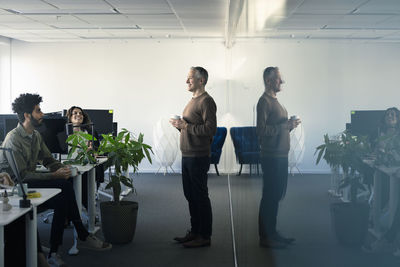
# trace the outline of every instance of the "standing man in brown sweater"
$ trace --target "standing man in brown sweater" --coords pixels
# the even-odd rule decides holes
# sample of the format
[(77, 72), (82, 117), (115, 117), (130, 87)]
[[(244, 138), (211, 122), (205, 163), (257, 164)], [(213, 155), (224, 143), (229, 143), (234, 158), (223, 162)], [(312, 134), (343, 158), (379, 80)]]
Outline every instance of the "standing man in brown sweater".
[(261, 150), (260, 156), (263, 175), (263, 186), (262, 197), (259, 210), (259, 226), (260, 246), (272, 248), (284, 248), (289, 244), (296, 240), (292, 238), (287, 238), (278, 233), (276, 229), (279, 202), (285, 194), (286, 190), (288, 174), (288, 155), (290, 144), (289, 132), (293, 129), (297, 127), (300, 122), (299, 119), (288, 120), (288, 115), (286, 109), (278, 102), (276, 94), (281, 91), (282, 81), (278, 67), (269, 67), (264, 70), (263, 77), (265, 88), (264, 94), (260, 97), (257, 106), (257, 134)]
[(187, 80), (188, 90), (194, 95), (183, 111), (183, 119), (170, 119), (170, 123), (180, 131), (180, 146), (182, 154), (182, 178), (184, 195), (188, 202), (190, 215), (191, 229), (185, 236), (173, 238), (179, 243), (182, 243), (184, 247), (191, 248), (202, 247), (211, 245), (212, 224), (212, 213), (211, 204), (208, 193), (207, 181), (208, 177), (207, 173), (209, 169), (212, 139), (216, 132), (216, 105), (213, 99), (204, 89), (208, 79), (208, 73), (203, 67), (192, 67), (189, 72)]

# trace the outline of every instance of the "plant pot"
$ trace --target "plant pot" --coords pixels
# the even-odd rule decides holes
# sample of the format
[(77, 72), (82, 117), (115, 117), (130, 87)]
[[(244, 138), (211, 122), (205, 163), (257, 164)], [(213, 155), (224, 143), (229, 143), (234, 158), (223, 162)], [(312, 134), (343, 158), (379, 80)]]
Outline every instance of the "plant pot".
[(366, 203), (353, 203), (348, 202), (344, 203), (332, 203), (330, 206), (331, 216), (333, 229), (336, 235), (339, 244), (347, 246), (361, 246), (363, 243), (367, 233), (368, 227), (369, 209), (369, 205)]
[(136, 227), (138, 207), (138, 203), (131, 201), (120, 201), (120, 205), (116, 205), (115, 202), (109, 201), (99, 203), (100, 204), (101, 220), (102, 230), (105, 240), (106, 241), (113, 244), (123, 244), (131, 242), (134, 236)]

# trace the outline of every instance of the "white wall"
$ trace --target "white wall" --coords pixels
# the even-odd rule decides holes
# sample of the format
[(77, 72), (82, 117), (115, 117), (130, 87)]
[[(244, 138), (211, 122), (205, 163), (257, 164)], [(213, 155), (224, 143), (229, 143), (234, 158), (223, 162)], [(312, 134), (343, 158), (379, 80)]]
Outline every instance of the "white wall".
[(11, 53), (10, 49), (11, 47), (11, 43), (9, 38), (0, 37), (0, 113), (5, 114), (11, 112), (10, 99), (10, 73)]
[[(324, 133), (334, 134), (344, 129), (345, 123), (350, 121), (350, 109), (384, 109), (390, 106), (398, 106), (399, 93), (397, 80), (400, 58), (400, 46), (396, 44), (375, 44), (312, 42), (308, 43), (282, 42), (238, 42), (231, 51), (226, 51), (221, 43), (194, 43), (174, 41), (159, 43), (141, 41), (128, 43), (66, 44), (32, 44), (20, 42), (12, 42), (12, 100), (23, 92), (37, 92), (45, 98), (41, 108), (46, 112), (61, 110), (73, 105), (79, 105), (85, 108), (112, 108), (120, 128), (125, 127), (137, 133), (144, 133), (146, 142), (152, 144), (152, 127), (159, 118), (181, 113), (191, 95), (186, 90), (186, 77), (190, 66), (201, 65), (208, 70), (210, 76), (208, 90), (217, 103), (219, 125), (228, 127), (235, 126), (253, 125), (253, 108), (262, 92), (262, 72), (266, 66), (279, 66), (285, 82), (284, 89), (278, 96), (290, 114), (297, 114), (302, 118), (306, 136), (306, 150), (303, 163), (298, 167), (305, 172), (327, 171), (326, 165), (315, 166), (314, 149), (321, 142)], [(232, 147), (228, 138), (220, 168), (229, 171), (237, 170)], [(141, 171), (157, 170), (159, 166), (145, 163), (140, 166)], [(181, 166), (178, 160), (174, 168)]]

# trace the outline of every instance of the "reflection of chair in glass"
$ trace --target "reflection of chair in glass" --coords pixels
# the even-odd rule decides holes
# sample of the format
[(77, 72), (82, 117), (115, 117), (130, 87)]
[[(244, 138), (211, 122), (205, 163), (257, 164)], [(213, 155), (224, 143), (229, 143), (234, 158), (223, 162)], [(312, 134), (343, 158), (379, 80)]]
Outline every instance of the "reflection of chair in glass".
[(259, 174), (259, 169), (260, 155), (259, 157), (260, 152), (260, 148), (258, 142), (256, 131), (256, 127), (232, 127), (230, 130), (230, 134), (234, 145), (236, 158), (237, 161), (240, 165), (240, 169), (238, 175), (242, 174), (241, 173), (243, 164), (250, 164), (250, 176), (251, 174), (251, 167), (254, 163), (257, 167), (257, 174)]
[(219, 176), (219, 172), (217, 166), (219, 162), (221, 156), (222, 150), (226, 137), (227, 133), (227, 129), (224, 127), (217, 127), (217, 130), (215, 136), (213, 137), (213, 141), (211, 147), (211, 153), (210, 164), (214, 164), (217, 175)]
[(296, 166), (302, 161), (304, 154), (305, 147), (304, 142), (304, 131), (303, 124), (300, 124), (297, 128), (293, 129), (290, 133), (290, 149), (288, 157), (288, 163), (290, 171), (290, 172), (293, 176), (293, 169), (295, 168), (301, 174), (300, 169)]

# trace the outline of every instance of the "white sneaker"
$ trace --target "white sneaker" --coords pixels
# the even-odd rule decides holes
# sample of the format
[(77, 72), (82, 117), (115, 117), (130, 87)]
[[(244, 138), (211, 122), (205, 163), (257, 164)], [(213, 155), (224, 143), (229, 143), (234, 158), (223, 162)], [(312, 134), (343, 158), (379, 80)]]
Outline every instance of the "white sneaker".
[(108, 250), (112, 248), (112, 245), (106, 242), (102, 241), (94, 235), (93, 234), (89, 234), (85, 241), (78, 240), (78, 248), (85, 248), (100, 251)]
[(51, 253), (51, 254), (47, 261), (48, 261), (49, 265), (53, 267), (68, 267), (68, 266), (61, 258), (59, 254), (55, 253)]

